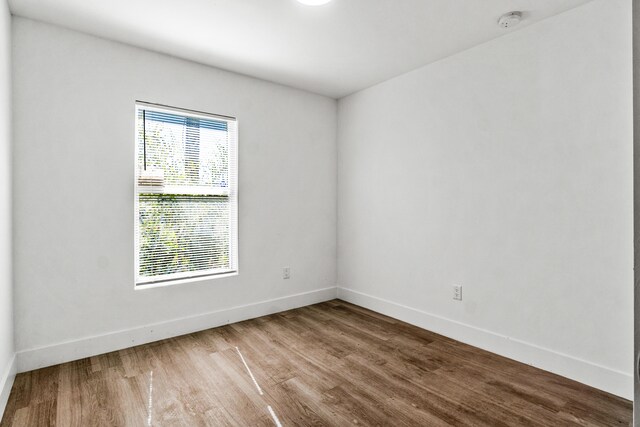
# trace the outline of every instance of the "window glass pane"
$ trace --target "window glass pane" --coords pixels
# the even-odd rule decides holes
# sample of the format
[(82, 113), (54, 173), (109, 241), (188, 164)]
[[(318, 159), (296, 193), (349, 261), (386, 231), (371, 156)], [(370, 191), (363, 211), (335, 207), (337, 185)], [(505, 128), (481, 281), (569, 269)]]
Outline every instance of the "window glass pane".
[(225, 132), (204, 128), (200, 128), (200, 139), (202, 142), (200, 149), (200, 179), (199, 184), (227, 188), (229, 184), (228, 173), (229, 175), (228, 154), (228, 134)]
[(139, 194), (140, 248), (140, 276), (153, 276), (213, 269), (230, 269), (229, 250), (229, 200), (225, 197), (201, 196), (185, 196), (149, 194)]
[[(146, 169), (150, 175), (161, 172), (166, 186), (201, 186), (228, 187), (228, 155), (229, 137), (226, 123), (197, 118), (193, 118), (171, 114), (139, 110), (139, 123), (143, 124), (139, 130), (139, 137), (142, 138), (144, 127), (146, 138), (143, 143), (138, 145), (138, 162), (141, 169)], [(144, 163), (146, 151), (146, 165)]]

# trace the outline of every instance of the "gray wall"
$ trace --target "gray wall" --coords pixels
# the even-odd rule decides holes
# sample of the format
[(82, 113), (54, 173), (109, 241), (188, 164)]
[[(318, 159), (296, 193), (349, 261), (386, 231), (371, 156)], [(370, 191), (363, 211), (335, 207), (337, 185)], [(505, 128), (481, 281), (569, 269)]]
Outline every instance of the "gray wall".
[[(264, 302), (270, 312), (287, 307), (276, 299), (336, 286), (336, 100), (320, 96), (17, 17), (14, 21), (14, 179), (16, 318), (16, 343), (22, 370), (83, 355), (64, 352), (73, 348), (96, 352), (128, 344), (118, 337), (144, 326), (184, 321), (184, 328), (166, 329), (166, 335), (213, 326), (205, 320), (194, 325), (193, 316)], [(239, 124), (239, 276), (146, 290), (134, 290), (134, 100), (141, 100), (237, 117)], [(53, 346), (78, 341), (52, 358)], [(291, 267), (291, 280), (281, 280), (283, 266)], [(149, 327), (142, 340), (152, 340), (157, 328)], [(243, 307), (244, 317), (263, 313)]]

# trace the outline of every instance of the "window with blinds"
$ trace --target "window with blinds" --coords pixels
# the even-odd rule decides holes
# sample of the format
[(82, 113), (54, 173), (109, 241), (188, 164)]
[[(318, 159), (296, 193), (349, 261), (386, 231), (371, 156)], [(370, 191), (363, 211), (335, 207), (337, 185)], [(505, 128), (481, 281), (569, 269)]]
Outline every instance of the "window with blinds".
[(234, 118), (219, 116), (144, 103), (136, 103), (136, 199), (135, 203), (136, 247), (136, 285), (145, 285), (233, 272), (237, 271), (237, 124)]

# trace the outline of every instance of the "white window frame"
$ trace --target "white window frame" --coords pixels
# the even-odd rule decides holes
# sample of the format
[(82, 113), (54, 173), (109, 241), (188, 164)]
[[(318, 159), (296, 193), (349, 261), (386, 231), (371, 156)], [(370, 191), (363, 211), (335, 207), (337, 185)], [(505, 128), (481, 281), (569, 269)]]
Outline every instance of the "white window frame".
[[(135, 166), (134, 195), (134, 213), (135, 243), (134, 253), (135, 265), (135, 278), (134, 285), (135, 289), (140, 289), (172, 285), (237, 275), (239, 271), (238, 264), (238, 123), (235, 117), (214, 114), (193, 110), (140, 101), (136, 101), (134, 121), (135, 144), (134, 161)], [(140, 276), (139, 245), (139, 194), (169, 194), (223, 196), (228, 196), (230, 213), (229, 218), (229, 253), (230, 268), (192, 271), (150, 277)], [(138, 185), (139, 172), (138, 155), (141, 142), (139, 135), (139, 114), (140, 110), (163, 112), (210, 120), (223, 121), (227, 123), (228, 127), (229, 147), (228, 152), (229, 184), (228, 188), (204, 187), (191, 186), (187, 188), (178, 186), (165, 186), (161, 189), (155, 187)]]

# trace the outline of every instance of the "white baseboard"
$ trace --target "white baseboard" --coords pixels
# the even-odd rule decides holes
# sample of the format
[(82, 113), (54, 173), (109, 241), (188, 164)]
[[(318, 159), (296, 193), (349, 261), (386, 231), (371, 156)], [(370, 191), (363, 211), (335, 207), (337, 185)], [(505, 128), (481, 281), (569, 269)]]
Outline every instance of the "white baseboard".
[(212, 312), (121, 331), (64, 342), (48, 346), (20, 351), (17, 355), (17, 369), (19, 373), (102, 354), (164, 339), (195, 332), (283, 311), (326, 301), (336, 298), (336, 287), (322, 289), (288, 296)]
[(349, 289), (332, 287), (313, 291), (231, 308), (117, 332), (60, 343), (49, 346), (20, 351), (11, 361), (0, 382), (0, 414), (4, 409), (16, 372), (23, 372), (88, 357), (245, 320), (338, 298), (457, 340), (583, 383), (631, 400), (633, 396), (633, 376), (629, 374), (532, 344), (386, 300)]
[(345, 288), (338, 287), (337, 292), (338, 298), (391, 317), (508, 358), (528, 364), (539, 368), (580, 382), (633, 401), (633, 375), (603, 366), (565, 354), (483, 329), (432, 314), (383, 299)]
[(5, 410), (14, 381), (17, 369), (16, 355), (14, 354), (9, 361), (6, 367), (2, 372), (2, 376), (0, 378), (0, 419), (1, 421)]

